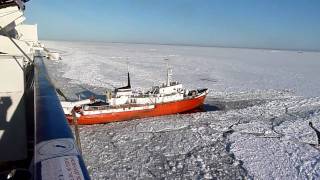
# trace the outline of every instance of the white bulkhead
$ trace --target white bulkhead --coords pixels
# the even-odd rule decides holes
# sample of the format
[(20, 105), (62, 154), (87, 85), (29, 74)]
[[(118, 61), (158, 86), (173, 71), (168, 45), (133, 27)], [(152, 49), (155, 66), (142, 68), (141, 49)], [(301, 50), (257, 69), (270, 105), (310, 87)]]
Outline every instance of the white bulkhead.
[(106, 99), (109, 104), (114, 106), (118, 105), (122, 105), (127, 103), (129, 99), (132, 95), (133, 94), (131, 89), (118, 89), (118, 90), (114, 92), (113, 97), (112, 95), (110, 99), (106, 98), (108, 99)]
[(159, 91), (160, 95), (161, 95), (171, 94), (179, 92), (179, 90), (182, 90), (182, 84), (175, 83), (177, 84), (175, 85), (163, 87), (160, 87)]

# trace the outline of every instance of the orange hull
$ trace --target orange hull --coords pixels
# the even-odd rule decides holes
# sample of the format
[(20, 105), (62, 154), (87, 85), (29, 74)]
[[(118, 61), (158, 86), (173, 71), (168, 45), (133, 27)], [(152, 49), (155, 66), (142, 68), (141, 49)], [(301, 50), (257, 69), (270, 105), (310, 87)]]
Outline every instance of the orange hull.
[[(146, 110), (140, 110), (125, 112), (110, 113), (91, 115), (83, 115), (78, 118), (78, 124), (84, 125), (87, 124), (96, 124), (113, 122), (130, 120), (134, 119), (138, 119), (148, 117), (160, 116), (181, 113), (186, 112), (194, 109), (197, 108), (202, 105), (205, 99), (206, 95), (203, 95), (192, 99), (188, 99), (179, 101), (171, 102), (161, 104), (157, 104), (156, 103), (155, 108)], [(70, 123), (72, 119), (72, 116), (66, 116)]]

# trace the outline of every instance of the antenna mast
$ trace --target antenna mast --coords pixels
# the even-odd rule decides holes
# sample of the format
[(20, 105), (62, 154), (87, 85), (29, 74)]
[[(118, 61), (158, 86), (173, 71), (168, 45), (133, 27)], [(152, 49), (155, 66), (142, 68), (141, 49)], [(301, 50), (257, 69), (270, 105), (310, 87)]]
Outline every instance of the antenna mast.
[(164, 59), (167, 61), (167, 80), (166, 85), (169, 86), (170, 86), (170, 83), (172, 79), (172, 69), (169, 65), (169, 59), (168, 58)]

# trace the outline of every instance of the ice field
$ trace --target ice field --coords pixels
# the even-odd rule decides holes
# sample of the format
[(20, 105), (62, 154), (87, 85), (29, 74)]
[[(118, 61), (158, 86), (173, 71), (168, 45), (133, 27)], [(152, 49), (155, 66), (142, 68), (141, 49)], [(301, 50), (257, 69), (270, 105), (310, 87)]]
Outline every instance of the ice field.
[(225, 48), (181, 46), (113, 43), (45, 41), (44, 44), (50, 49), (61, 53), (63, 61), (45, 61), (53, 83), (66, 94), (69, 99), (85, 98), (94, 95), (101, 98), (106, 89), (125, 85), (128, 61), (133, 89), (145, 89), (165, 80), (166, 66), (164, 59), (168, 58), (174, 73), (173, 77), (188, 88), (210, 88), (205, 107), (209, 111), (190, 114), (183, 114), (143, 119), (124, 122), (79, 127), (84, 157), (90, 173), (93, 179), (236, 179), (320, 179), (320, 148), (311, 144), (318, 144), (315, 131), (309, 126), (309, 121), (320, 130), (320, 53), (312, 52)]

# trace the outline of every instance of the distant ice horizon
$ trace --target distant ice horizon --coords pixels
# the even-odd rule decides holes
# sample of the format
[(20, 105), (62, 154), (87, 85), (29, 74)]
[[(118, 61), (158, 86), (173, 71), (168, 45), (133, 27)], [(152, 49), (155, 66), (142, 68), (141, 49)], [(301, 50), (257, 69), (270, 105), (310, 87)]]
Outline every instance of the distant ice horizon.
[(249, 49), (266, 50), (285, 51), (289, 51), (308, 52), (320, 52), (320, 49), (316, 49), (296, 48), (287, 48), (265, 47), (242, 46), (225, 45), (213, 44), (202, 44), (182, 43), (171, 43), (151, 42), (140, 42), (112, 41), (89, 40), (72, 39), (40, 39), (40, 41), (44, 41), (69, 42), (74, 42), (93, 43), (105, 43), (124, 44), (134, 44), (153, 45), (158, 45), (177, 46), (181, 46), (200, 47), (206, 47), (221, 48), (240, 49)]
[[(306, 97), (317, 97), (320, 93), (320, 81), (318, 81), (318, 73), (320, 66), (320, 52), (309, 52), (276, 50), (233, 48), (211, 47), (184, 46), (166, 45), (138, 44), (121, 43), (66, 41), (43, 41), (45, 46), (61, 53), (64, 63), (66, 64), (64, 76), (74, 80), (78, 84), (88, 84), (93, 86), (106, 87), (113, 85), (122, 85), (123, 81), (122, 75), (125, 73), (128, 60), (130, 60), (130, 66), (132, 70), (133, 83), (136, 83), (136, 87), (146, 88), (152, 86), (154, 82), (159, 82), (164, 78), (165, 64), (163, 60), (169, 57), (171, 66), (174, 66), (174, 77), (185, 84), (189, 88), (196, 88), (199, 86), (205, 86), (210, 89), (221, 91), (239, 91), (256, 89), (261, 90), (271, 89), (282, 90), (289, 90)], [(82, 69), (90, 73), (85, 76), (77, 71)], [(159, 73), (154, 73), (155, 68), (159, 70)], [(96, 72), (90, 72), (93, 68)]]

